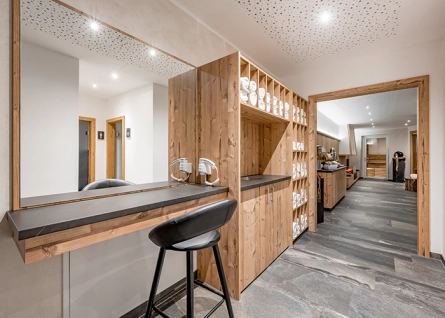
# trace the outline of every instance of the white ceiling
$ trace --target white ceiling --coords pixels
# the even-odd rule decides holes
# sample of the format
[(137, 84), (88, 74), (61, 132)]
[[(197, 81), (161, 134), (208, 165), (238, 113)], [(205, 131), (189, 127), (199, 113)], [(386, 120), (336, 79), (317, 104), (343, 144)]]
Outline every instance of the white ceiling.
[[(341, 55), (348, 53), (355, 54), (368, 53), (374, 50), (405, 47), (441, 38), (445, 35), (445, 0), (286, 0), (206, 0), (204, 5), (202, 0), (169, 0), (214, 31), (240, 50), (248, 57), (252, 57), (267, 70), (277, 76), (290, 76), (303, 65), (323, 57)], [(325, 25), (319, 19), (321, 12), (331, 12), (332, 20)]]
[(376, 130), (383, 129), (401, 128), (405, 127), (407, 122), (409, 127), (417, 125), (417, 88), (401, 90), (349, 98), (317, 103), (317, 109), (322, 113), (335, 122), (340, 125), (349, 124), (354, 125), (355, 128), (372, 128), (371, 119), (373, 120)]
[[(22, 24), (21, 35), (23, 40), (79, 59), (79, 66), (80, 70), (79, 81), (80, 92), (99, 98), (108, 99), (134, 89), (146, 85), (151, 82), (163, 85), (168, 85), (168, 79), (191, 69), (192, 67), (161, 52), (157, 52), (153, 58), (149, 53), (152, 48), (100, 24), (98, 31), (93, 31), (90, 26), (91, 22), (88, 18), (50, 0), (24, 0), (22, 4)], [(118, 79), (111, 79), (111, 73), (118, 73)], [(97, 85), (96, 89), (92, 88), (93, 84)]]

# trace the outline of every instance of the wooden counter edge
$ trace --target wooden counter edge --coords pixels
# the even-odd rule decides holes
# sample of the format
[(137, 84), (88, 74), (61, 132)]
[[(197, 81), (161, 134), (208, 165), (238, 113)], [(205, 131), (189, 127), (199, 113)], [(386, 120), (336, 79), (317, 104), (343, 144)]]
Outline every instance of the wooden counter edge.
[(14, 234), (13, 238), (21, 254), (25, 264), (28, 264), (71, 251), (117, 237), (153, 226), (191, 211), (205, 205), (222, 200), (227, 198), (227, 192), (215, 195), (209, 196), (177, 204), (125, 216), (61, 231), (18, 241)]

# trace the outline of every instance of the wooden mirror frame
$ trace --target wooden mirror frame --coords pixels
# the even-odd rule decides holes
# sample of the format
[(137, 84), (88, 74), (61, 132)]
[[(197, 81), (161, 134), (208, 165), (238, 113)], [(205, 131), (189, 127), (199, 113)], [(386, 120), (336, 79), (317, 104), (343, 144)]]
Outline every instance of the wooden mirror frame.
[(309, 97), (310, 108), (309, 127), (309, 147), (310, 151), (309, 174), (309, 231), (316, 231), (317, 226), (316, 203), (316, 189), (317, 185), (316, 172), (316, 157), (313, 155), (316, 153), (317, 109), (317, 102), (327, 101), (372, 94), (411, 88), (418, 88), (418, 155), (417, 153), (418, 162), (417, 223), (417, 243), (418, 255), (426, 257), (430, 257), (430, 144), (429, 135), (430, 129), (429, 112), (430, 108), (429, 93), (429, 75), (421, 76), (394, 81), (371, 85), (315, 95)]
[[(12, 170), (12, 210), (19, 210), (22, 208), (20, 204), (21, 195), (20, 182), (20, 125), (21, 83), (20, 75), (21, 61), (20, 53), (21, 51), (21, 0), (12, 0), (12, 90), (12, 161), (13, 165)], [(51, 0), (87, 18), (93, 19), (102, 25), (154, 49), (196, 69), (196, 66), (173, 55), (153, 45), (135, 37), (121, 30), (116, 28), (109, 24), (83, 12), (59, 0)], [(63, 204), (78, 201), (81, 199), (61, 202), (54, 202), (54, 204)], [(119, 194), (133, 193), (130, 191), (119, 192)], [(87, 199), (92, 199), (102, 197), (100, 196), (94, 196)], [(27, 206), (27, 208), (32, 208), (32, 206)]]

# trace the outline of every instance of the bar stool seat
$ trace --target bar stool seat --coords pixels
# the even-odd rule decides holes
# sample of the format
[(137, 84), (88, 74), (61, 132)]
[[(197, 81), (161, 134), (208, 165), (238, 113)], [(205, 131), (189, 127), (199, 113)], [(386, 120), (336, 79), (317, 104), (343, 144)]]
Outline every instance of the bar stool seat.
[(209, 247), (213, 246), (218, 243), (220, 239), (220, 235), (217, 230), (214, 230), (198, 236), (194, 238), (175, 244), (168, 248), (166, 248), (167, 250), (184, 251), (195, 251), (203, 249)]
[[(225, 301), (230, 318), (234, 317), (218, 245), (220, 238), (220, 233), (216, 230), (229, 222), (237, 206), (237, 201), (233, 199), (227, 199), (197, 209), (193, 211), (165, 222), (159, 225), (149, 232), (149, 239), (160, 248), (159, 254), (145, 316), (145, 318), (149, 318), (154, 311), (163, 317), (170, 318), (157, 308), (156, 305), (172, 295), (173, 291), (154, 302), (160, 278), (166, 250), (185, 252), (187, 260), (187, 273), (186, 277), (187, 297), (187, 318), (194, 318), (194, 289), (195, 283), (200, 286), (222, 297), (222, 300), (204, 317), (208, 317), (214, 313)], [(222, 293), (198, 280), (194, 280), (193, 263), (193, 251), (203, 250), (204, 248), (212, 247), (216, 265), (221, 283)]]

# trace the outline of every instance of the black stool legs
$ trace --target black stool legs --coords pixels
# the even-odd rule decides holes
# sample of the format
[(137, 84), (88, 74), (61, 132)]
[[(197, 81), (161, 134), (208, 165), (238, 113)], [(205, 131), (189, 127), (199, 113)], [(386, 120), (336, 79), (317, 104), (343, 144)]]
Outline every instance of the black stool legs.
[(212, 246), (216, 264), (221, 284), (228, 312), (230, 318), (234, 318), (233, 310), (232, 307), (229, 293), (223, 267), (219, 250), (218, 244), (217, 244), (213, 246)]
[(187, 251), (186, 254), (187, 269), (186, 280), (187, 284), (186, 288), (187, 292), (187, 317), (190, 318), (194, 318), (194, 281), (193, 260), (193, 252), (191, 251)]
[(150, 318), (153, 311), (153, 310), (156, 293), (158, 287), (165, 255), (166, 250), (164, 248), (160, 248), (159, 254), (156, 267), (149, 298), (147, 309), (145, 316), (145, 318)]
[[(197, 280), (196, 284), (218, 295), (223, 298), (205, 317), (208, 317), (215, 312), (224, 301), (226, 302), (227, 310), (230, 318), (234, 318), (234, 316), (229, 293), (219, 250), (218, 244), (212, 245), (212, 247), (218, 272), (222, 288), (223, 293), (222, 293), (203, 283)], [(149, 298), (145, 318), (150, 318), (154, 310), (163, 317), (168, 317), (157, 309), (154, 305), (163, 300), (159, 299), (155, 304), (155, 298), (160, 278), (166, 250), (161, 247), (159, 254)], [(187, 270), (186, 279), (187, 297), (186, 301), (187, 307), (187, 318), (194, 318), (194, 289), (195, 283), (193, 265), (193, 251), (186, 251), (186, 256)], [(169, 294), (164, 296), (167, 297), (171, 295)]]

